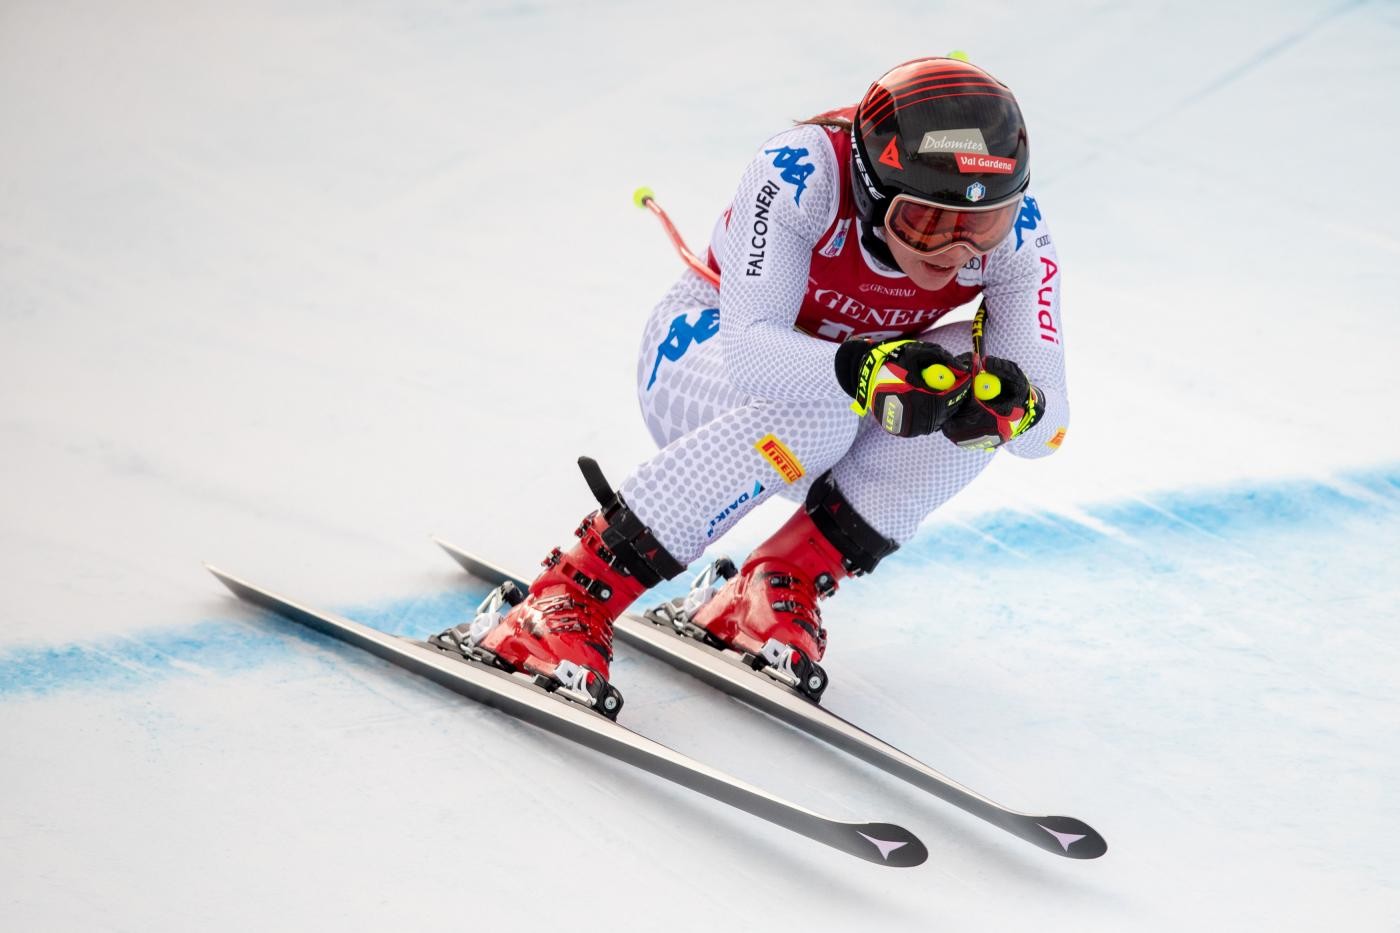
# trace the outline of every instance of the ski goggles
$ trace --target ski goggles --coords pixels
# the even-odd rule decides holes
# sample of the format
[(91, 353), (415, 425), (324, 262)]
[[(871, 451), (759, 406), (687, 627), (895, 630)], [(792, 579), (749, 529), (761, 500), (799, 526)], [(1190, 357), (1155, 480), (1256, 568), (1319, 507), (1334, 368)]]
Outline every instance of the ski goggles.
[(1021, 197), (1019, 193), (1012, 200), (986, 206), (951, 207), (919, 199), (907, 194), (899, 194), (891, 202), (884, 224), (887, 233), (897, 238), (904, 245), (921, 253), (936, 254), (958, 243), (967, 243), (980, 252), (989, 252), (1009, 234), (1020, 211)]

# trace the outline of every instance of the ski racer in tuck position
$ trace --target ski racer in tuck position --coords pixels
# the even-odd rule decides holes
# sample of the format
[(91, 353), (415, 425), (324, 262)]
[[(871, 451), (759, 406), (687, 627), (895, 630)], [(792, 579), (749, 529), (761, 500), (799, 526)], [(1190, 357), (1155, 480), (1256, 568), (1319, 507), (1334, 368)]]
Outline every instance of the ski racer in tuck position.
[[(527, 594), (511, 593), (473, 622), (468, 641), (509, 669), (524, 670), (597, 695), (608, 679), (613, 623), (647, 588), (677, 575), (757, 504), (776, 493), (802, 504), (735, 572), (732, 564), (718, 563), (667, 616), (679, 631), (740, 652), (816, 700), (827, 681), (818, 664), (828, 641), (818, 606), (848, 576), (872, 573), (932, 512), (981, 473), (997, 450), (1032, 459), (1057, 450), (1068, 425), (1058, 262), (1037, 201), (1029, 192), (1028, 137), (1018, 103), (1006, 85), (960, 58), (927, 58), (901, 64), (875, 81), (857, 106), (830, 111), (778, 134), (759, 147), (712, 235), (706, 267), (686, 272), (652, 312), (645, 327), (637, 376), (641, 409), (660, 450), (613, 491), (590, 460), (581, 461), (601, 508), (584, 518), (568, 551), (554, 548)], [(980, 296), (983, 300), (974, 321), (938, 325), (940, 317)]]

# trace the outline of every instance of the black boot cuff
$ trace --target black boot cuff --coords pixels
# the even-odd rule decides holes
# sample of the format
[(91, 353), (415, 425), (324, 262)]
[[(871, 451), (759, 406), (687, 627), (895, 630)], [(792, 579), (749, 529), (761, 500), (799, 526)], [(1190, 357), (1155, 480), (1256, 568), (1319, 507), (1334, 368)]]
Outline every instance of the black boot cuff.
[(897, 550), (899, 545), (894, 541), (885, 537), (858, 514), (841, 492), (828, 471), (815, 481), (808, 492), (805, 508), (815, 526), (841, 553), (847, 570), (856, 576), (872, 572), (882, 559)]
[(578, 464), (593, 494), (599, 503), (606, 527), (600, 532), (604, 545), (614, 553), (619, 565), (648, 588), (681, 574), (686, 569), (664, 547), (607, 481), (596, 461), (587, 457), (579, 457)]

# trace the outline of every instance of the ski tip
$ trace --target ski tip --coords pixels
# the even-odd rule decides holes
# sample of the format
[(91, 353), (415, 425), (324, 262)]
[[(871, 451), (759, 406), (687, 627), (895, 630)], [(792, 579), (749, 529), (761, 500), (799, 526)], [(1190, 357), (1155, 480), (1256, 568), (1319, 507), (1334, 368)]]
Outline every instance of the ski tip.
[(1046, 850), (1065, 857), (1077, 859), (1096, 859), (1107, 853), (1107, 841), (1095, 830), (1081, 820), (1066, 816), (1045, 816), (1041, 817), (1027, 817), (1026, 836), (1033, 842)]
[(437, 535), (431, 535), (430, 540), (455, 560), (461, 563), (463, 552), (444, 538)]
[(924, 844), (910, 831), (897, 825), (886, 823), (868, 823), (864, 824), (846, 824), (849, 830), (848, 845), (843, 846), (849, 853), (874, 863), (891, 867), (914, 867), (922, 864), (928, 859), (928, 852)]
[(251, 598), (249, 594), (256, 590), (251, 585), (239, 578), (210, 564), (204, 563), (205, 568), (235, 596), (246, 601)]
[(464, 570), (469, 574), (494, 586), (498, 586), (507, 581), (513, 581), (523, 589), (528, 586), (527, 582), (516, 577), (497, 565), (486, 561), (440, 538), (434, 537), (435, 543)]
[(480, 568), (470, 555), (441, 537), (433, 536), (432, 541), (465, 571), (470, 574), (476, 574)]

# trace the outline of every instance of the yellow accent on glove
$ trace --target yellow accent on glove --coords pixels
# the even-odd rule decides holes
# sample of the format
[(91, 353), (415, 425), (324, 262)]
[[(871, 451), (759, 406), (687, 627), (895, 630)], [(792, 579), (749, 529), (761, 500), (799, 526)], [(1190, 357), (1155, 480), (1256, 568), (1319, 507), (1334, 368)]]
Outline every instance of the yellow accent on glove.
[(1038, 390), (1032, 385), (1030, 389), (1023, 416), (1013, 430), (1008, 440), (1018, 437), (1032, 426), (1038, 419), (1037, 404), (1041, 401)]
[(952, 370), (946, 365), (939, 363), (930, 366), (924, 369), (922, 375), (925, 382), (930, 388), (939, 391), (946, 391), (952, 388), (956, 383), (956, 377)]
[(899, 383), (903, 381), (892, 373), (882, 378), (885, 361), (896, 349), (915, 341), (907, 339), (886, 342), (872, 347), (867, 353), (862, 363), (857, 383), (857, 395), (851, 406), (851, 410), (860, 415), (864, 415), (872, 406), (875, 392), (881, 384)]
[(990, 401), (998, 397), (1001, 391), (1001, 381), (995, 374), (984, 371), (976, 376), (974, 382), (974, 394), (977, 399), (983, 401)]

